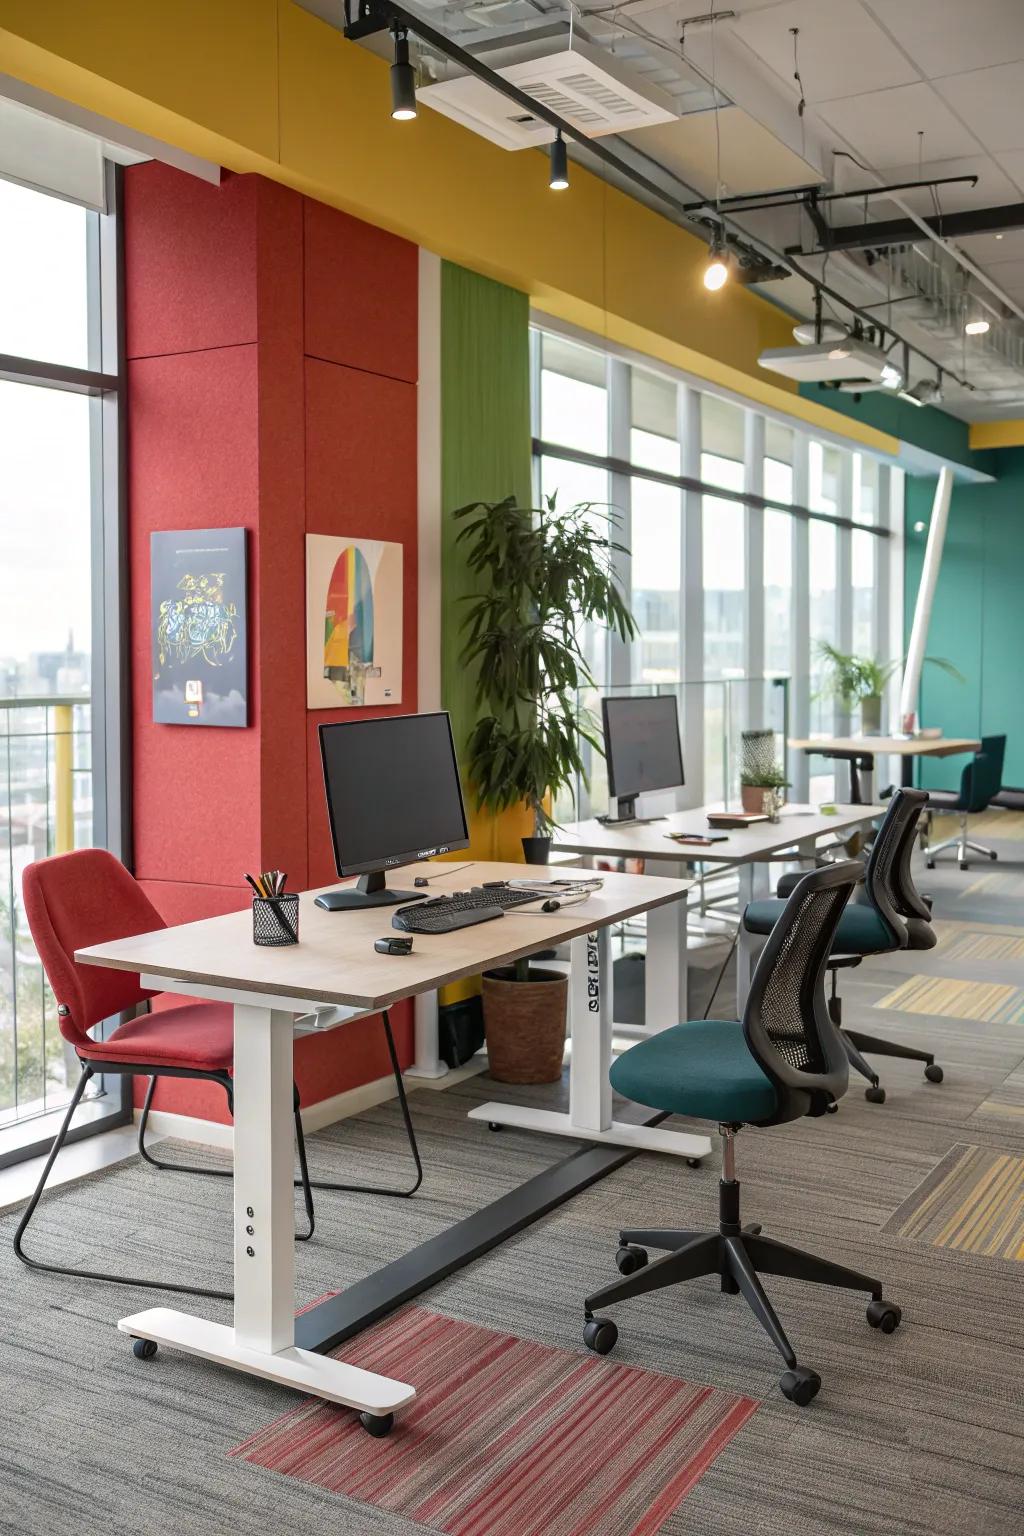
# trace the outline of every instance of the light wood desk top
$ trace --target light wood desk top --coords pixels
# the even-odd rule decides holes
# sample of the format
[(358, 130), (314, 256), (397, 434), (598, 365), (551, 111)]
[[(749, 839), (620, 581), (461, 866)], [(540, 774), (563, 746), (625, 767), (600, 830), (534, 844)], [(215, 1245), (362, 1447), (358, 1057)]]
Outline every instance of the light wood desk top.
[(677, 831), (708, 834), (707, 812), (721, 811), (721, 805), (691, 808), (649, 823), (609, 826), (592, 819), (553, 830), (553, 847), (559, 851), (587, 855), (742, 864), (779, 852), (809, 838), (845, 832), (883, 815), (886, 807), (867, 805), (838, 805), (834, 816), (825, 815), (813, 807), (797, 805), (785, 806), (778, 823), (758, 822), (746, 828), (725, 830), (725, 841), (706, 846), (678, 843), (666, 834)]
[[(604, 886), (585, 901), (548, 915), (535, 908), (444, 934), (413, 934), (413, 952), (405, 957), (376, 954), (373, 941), (392, 933), (393, 906), (330, 913), (314, 905), (315, 890), (301, 894), (298, 945), (260, 948), (253, 943), (250, 909), (78, 950), (80, 961), (188, 983), (375, 1010), (479, 972), (680, 898), (694, 882), (612, 873), (602, 875)], [(444, 862), (430, 862), (388, 872), (396, 888), (411, 888), (416, 874), (434, 875), (427, 896), (467, 889), (488, 880), (528, 878), (534, 871), (524, 864), (478, 863), (453, 873)]]
[(976, 752), (982, 747), (979, 740), (955, 738), (903, 738), (887, 736), (848, 737), (791, 739), (787, 742), (791, 749), (825, 753), (853, 753), (870, 755), (928, 756), (937, 757)]

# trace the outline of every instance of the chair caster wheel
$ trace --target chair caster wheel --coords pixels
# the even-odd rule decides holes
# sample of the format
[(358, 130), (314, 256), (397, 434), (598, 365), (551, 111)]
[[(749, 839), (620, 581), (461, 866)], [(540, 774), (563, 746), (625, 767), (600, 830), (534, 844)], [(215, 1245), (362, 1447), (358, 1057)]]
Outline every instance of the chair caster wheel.
[(969, 870), (969, 864), (965, 861), (960, 861), (959, 866), (960, 870), (965, 872)]
[(375, 1415), (368, 1412), (359, 1412), (359, 1419), (363, 1428), (374, 1438), (382, 1438), (390, 1433), (394, 1424), (394, 1414)]
[(990, 851), (989, 856), (991, 861), (996, 861), (998, 857), (997, 851)]
[(835, 1114), (839, 1112), (839, 1102), (833, 1101), (826, 1106), (826, 1112), (830, 1114)]
[(868, 1305), (866, 1313), (868, 1323), (874, 1328), (880, 1328), (883, 1333), (888, 1334), (893, 1333), (900, 1323), (902, 1315), (899, 1307), (880, 1298), (872, 1300)]
[(743, 1233), (747, 1235), (756, 1236), (761, 1235), (763, 1229), (762, 1224), (748, 1224), (743, 1227)]
[(133, 1354), (139, 1359), (149, 1359), (156, 1355), (158, 1350), (158, 1346), (156, 1342), (148, 1339), (137, 1338), (132, 1341)]
[(786, 1372), (780, 1379), (780, 1389), (786, 1398), (799, 1406), (807, 1406), (819, 1392), (821, 1384), (821, 1377), (811, 1369), (799, 1366)]
[(615, 1257), (616, 1266), (622, 1275), (627, 1276), (636, 1272), (647, 1265), (649, 1257), (647, 1251), (641, 1247), (628, 1245), (624, 1245), (619, 1247)]
[(585, 1345), (599, 1355), (607, 1355), (614, 1347), (618, 1338), (618, 1331), (614, 1322), (607, 1318), (591, 1318), (586, 1319), (583, 1336)]
[(865, 1098), (868, 1102), (881, 1104), (885, 1102), (886, 1092), (883, 1087), (876, 1085), (868, 1087), (865, 1091)]
[(944, 1077), (943, 1068), (934, 1062), (925, 1066), (924, 1073), (925, 1077), (929, 1082), (936, 1083), (941, 1083)]
[(936, 866), (934, 859), (927, 859), (926, 862), (926, 868), (930, 870), (934, 870)]
[(501, 1131), (503, 1127), (500, 1123), (491, 1121), (493, 1122), (488, 1122), (488, 1128), (493, 1134)]
[(689, 1157), (685, 1160), (688, 1166), (693, 1169), (699, 1169), (702, 1165), (702, 1159), (697, 1157)]

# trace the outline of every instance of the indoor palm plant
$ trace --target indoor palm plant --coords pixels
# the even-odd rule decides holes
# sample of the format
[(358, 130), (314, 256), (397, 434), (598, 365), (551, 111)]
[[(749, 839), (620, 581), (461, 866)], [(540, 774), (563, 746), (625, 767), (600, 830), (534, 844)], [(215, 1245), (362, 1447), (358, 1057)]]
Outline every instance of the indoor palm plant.
[[(478, 716), (466, 743), (467, 776), (478, 806), (496, 813), (525, 804), (532, 814), (533, 836), (522, 838), (527, 861), (547, 863), (552, 817), (548, 804), (562, 789), (574, 793), (577, 777), (585, 779), (584, 745), (604, 751), (595, 722), (578, 697), (595, 683), (582, 646), (584, 625), (596, 620), (627, 641), (637, 630), (613, 571), (612, 556), (625, 548), (614, 540), (615, 515), (588, 502), (560, 510), (553, 495), (539, 508), (523, 507), (511, 496), (499, 502), (474, 502), (452, 514), (463, 524), (457, 536), (480, 591), (467, 597), (461, 660), (475, 675)], [(561, 1074), (568, 979), (563, 974), (531, 967), (526, 959), (483, 977), (484, 1017), (492, 1075), (506, 1081), (553, 1081)]]
[[(849, 709), (859, 703), (862, 734), (879, 734), (881, 729), (882, 696), (887, 683), (903, 664), (901, 658), (882, 663), (871, 658), (844, 653), (829, 642), (822, 640), (817, 643), (818, 654), (825, 665), (825, 675), (819, 695), (837, 699)], [(963, 676), (949, 660), (926, 656), (925, 660), (962, 682)]]

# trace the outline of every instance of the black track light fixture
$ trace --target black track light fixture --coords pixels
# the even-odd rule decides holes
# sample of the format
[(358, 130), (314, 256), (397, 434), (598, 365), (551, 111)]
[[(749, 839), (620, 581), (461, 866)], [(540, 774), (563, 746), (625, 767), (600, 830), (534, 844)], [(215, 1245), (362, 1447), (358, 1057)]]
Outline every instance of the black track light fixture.
[(409, 59), (408, 33), (406, 27), (395, 24), (393, 28), (394, 34), (394, 61), (390, 69), (392, 104), (391, 118), (400, 121), (415, 119), (417, 114), (415, 73)]
[(568, 188), (569, 184), (567, 150), (561, 129), (559, 129), (550, 147), (550, 176), (549, 185), (552, 190), (564, 190)]

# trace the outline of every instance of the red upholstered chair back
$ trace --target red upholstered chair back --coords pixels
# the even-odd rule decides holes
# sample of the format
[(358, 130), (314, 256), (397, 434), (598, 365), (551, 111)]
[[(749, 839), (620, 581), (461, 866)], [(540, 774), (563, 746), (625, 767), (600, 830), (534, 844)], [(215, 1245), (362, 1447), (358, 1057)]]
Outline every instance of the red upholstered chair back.
[(84, 849), (29, 863), (23, 874), (23, 902), (32, 936), (58, 1004), (70, 1010), (58, 1019), (62, 1035), (77, 1047), (87, 1043), (87, 1030), (103, 1019), (134, 1007), (155, 993), (141, 989), (137, 974), (75, 962), (74, 955), (77, 949), (166, 927), (165, 923), (128, 870), (110, 853), (101, 849)]

